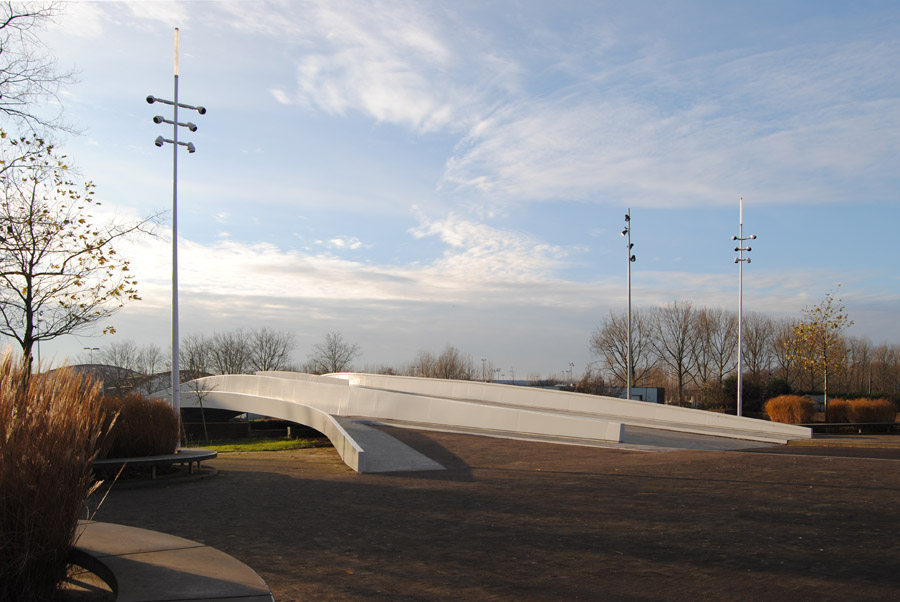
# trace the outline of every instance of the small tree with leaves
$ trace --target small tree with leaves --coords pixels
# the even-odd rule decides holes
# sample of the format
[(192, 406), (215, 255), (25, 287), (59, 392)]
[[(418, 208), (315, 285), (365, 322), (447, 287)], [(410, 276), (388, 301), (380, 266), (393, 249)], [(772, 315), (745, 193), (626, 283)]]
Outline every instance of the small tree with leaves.
[(822, 301), (816, 305), (804, 309), (802, 319), (794, 325), (788, 347), (791, 357), (816, 373), (822, 375), (823, 382), (824, 406), (826, 421), (828, 413), (828, 383), (829, 375), (842, 367), (845, 355), (845, 346), (842, 331), (854, 323), (848, 316), (842, 301), (832, 293), (827, 293)]
[[(96, 224), (91, 210), (100, 203), (94, 199), (94, 184), (73, 174), (65, 156), (38, 136), (12, 138), (0, 131), (0, 334), (14, 338), (22, 348), (24, 361), (30, 366), (33, 346), (38, 341), (51, 339), (80, 330), (108, 317), (130, 300), (139, 299), (129, 263), (116, 252), (113, 243), (129, 234), (144, 230), (149, 220), (127, 223)], [(104, 332), (115, 331), (110, 325)]]

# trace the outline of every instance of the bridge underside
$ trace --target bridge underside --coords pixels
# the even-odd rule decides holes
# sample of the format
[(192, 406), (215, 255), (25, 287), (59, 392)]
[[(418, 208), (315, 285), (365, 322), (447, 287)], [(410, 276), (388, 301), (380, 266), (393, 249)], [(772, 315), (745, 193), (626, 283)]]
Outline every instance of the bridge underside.
[(183, 386), (181, 397), (182, 407), (202, 407), (253, 413), (288, 420), (309, 426), (327, 435), (346, 464), (358, 472), (379, 472), (441, 469), (440, 465), (377, 428), (378, 424), (499, 437), (520, 438), (578, 445), (610, 446), (628, 449), (737, 449), (812, 437), (810, 430), (801, 427), (689, 409), (607, 397), (491, 383), (351, 373), (322, 376), (290, 372), (262, 372), (255, 375), (225, 375), (199, 379)]

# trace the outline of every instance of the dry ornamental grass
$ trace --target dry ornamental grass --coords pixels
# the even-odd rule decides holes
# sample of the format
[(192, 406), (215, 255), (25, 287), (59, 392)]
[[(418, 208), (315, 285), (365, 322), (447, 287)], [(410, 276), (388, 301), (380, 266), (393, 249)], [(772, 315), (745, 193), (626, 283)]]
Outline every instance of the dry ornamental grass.
[(47, 600), (53, 598), (59, 582), (65, 578), (69, 549), (92, 482), (91, 463), (96, 453), (104, 422), (99, 399), (99, 384), (68, 369), (27, 376), (20, 359), (7, 350), (0, 361), (0, 600)]

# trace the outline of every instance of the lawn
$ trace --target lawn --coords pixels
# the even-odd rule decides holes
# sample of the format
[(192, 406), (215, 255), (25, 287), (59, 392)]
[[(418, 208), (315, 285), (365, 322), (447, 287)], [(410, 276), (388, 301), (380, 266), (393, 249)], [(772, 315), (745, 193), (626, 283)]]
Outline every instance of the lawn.
[(214, 450), (220, 453), (241, 452), (276, 451), (302, 449), (317, 447), (326, 447), (330, 445), (327, 439), (283, 438), (285, 439), (233, 440), (226, 440), (206, 445), (197, 445), (191, 447)]

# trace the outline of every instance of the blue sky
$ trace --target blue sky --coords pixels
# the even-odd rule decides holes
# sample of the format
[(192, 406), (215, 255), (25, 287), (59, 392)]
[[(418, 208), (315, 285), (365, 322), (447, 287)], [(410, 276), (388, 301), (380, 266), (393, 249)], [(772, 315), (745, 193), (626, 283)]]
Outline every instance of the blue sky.
[[(638, 307), (685, 299), (697, 304), (736, 308), (737, 276), (731, 236), (738, 233), (738, 198), (743, 195), (745, 232), (757, 234), (744, 282), (744, 308), (790, 317), (837, 286), (855, 323), (850, 334), (900, 342), (900, 280), (894, 260), (898, 209), (900, 142), (900, 8), (894, 2), (377, 2), (282, 2), (73, 2), (43, 37), (61, 65), (80, 74), (61, 94), (67, 120), (82, 131), (60, 143), (118, 215), (143, 215), (171, 209), (171, 147), (155, 148), (153, 138), (171, 133), (150, 121), (161, 109), (143, 102), (147, 94), (172, 98), (173, 28), (180, 27), (180, 100), (208, 107), (190, 138), (199, 150), (179, 157), (182, 333), (268, 326), (297, 333), (299, 362), (328, 331), (337, 330), (363, 348), (359, 366), (404, 363), (422, 349), (439, 351), (446, 343), (519, 375), (558, 372), (574, 361), (578, 373), (592, 360), (586, 345), (590, 332), (609, 310), (625, 308), (624, 212), (631, 207), (635, 248), (633, 299)], [(67, 337), (43, 347), (57, 359), (121, 339), (169, 345), (170, 230), (165, 220), (158, 239), (129, 244), (144, 299), (115, 315), (116, 335)]]

